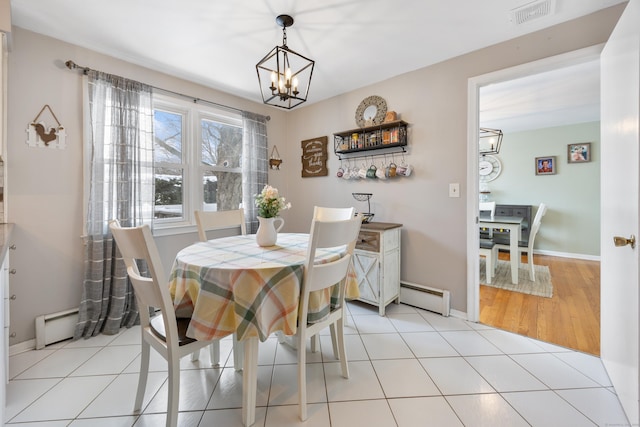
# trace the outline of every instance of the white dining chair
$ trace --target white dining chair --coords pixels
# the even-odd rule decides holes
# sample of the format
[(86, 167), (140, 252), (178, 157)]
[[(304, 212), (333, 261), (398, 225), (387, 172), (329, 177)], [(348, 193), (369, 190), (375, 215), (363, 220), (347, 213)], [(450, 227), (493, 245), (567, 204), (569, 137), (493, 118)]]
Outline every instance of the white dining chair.
[[(542, 220), (547, 211), (547, 205), (544, 203), (540, 203), (530, 229), (529, 238), (528, 242), (519, 242), (518, 252), (516, 255), (520, 264), (521, 260), (521, 256), (523, 252), (527, 252), (527, 260), (530, 279), (531, 281), (535, 281), (535, 270), (533, 260), (533, 251), (536, 237), (540, 229)], [(509, 250), (511, 246), (502, 244), (496, 244), (497, 249), (502, 249)]]
[(497, 264), (498, 254), (498, 249), (496, 245), (493, 240), (489, 239), (480, 239), (479, 255), (485, 258), (485, 271), (486, 283), (491, 284), (492, 279), (495, 275), (495, 269)]
[[(244, 214), (244, 210), (241, 208), (236, 210), (216, 211), (209, 211), (197, 210), (194, 212), (200, 241), (205, 242), (209, 240), (207, 233), (208, 231), (219, 230), (229, 228), (239, 228), (240, 235), (246, 235), (246, 227)], [(243, 355), (243, 346), (238, 344), (236, 334), (233, 334), (233, 344), (234, 366), (236, 370), (241, 370)], [(219, 365), (220, 355), (220, 343), (216, 340), (210, 345), (210, 353), (213, 366)]]
[(240, 234), (246, 235), (246, 227), (244, 214), (244, 210), (241, 208), (236, 210), (216, 211), (211, 211), (195, 210), (195, 217), (198, 229), (199, 239), (202, 241), (207, 241), (207, 231), (218, 230), (225, 228), (240, 227)]
[[(190, 319), (186, 318), (177, 318), (161, 262), (159, 253), (148, 225), (128, 228), (122, 228), (117, 220), (110, 222), (109, 227), (126, 266), (128, 275), (133, 286), (140, 317), (141, 341), (141, 364), (134, 408), (134, 412), (140, 412), (145, 392), (149, 370), (150, 348), (152, 347), (168, 362), (168, 393), (166, 426), (171, 427), (177, 426), (179, 406), (180, 374), (180, 359), (189, 354), (198, 354), (200, 349), (210, 345), (213, 341), (199, 341), (187, 337), (186, 332)], [(159, 308), (161, 314), (153, 317), (149, 314), (151, 309)], [(149, 274), (141, 272), (138, 265), (146, 265)], [(138, 264), (141, 260), (145, 264)]]
[[(313, 218), (312, 222), (304, 269), (298, 316), (296, 339), (298, 351), (298, 379), (299, 413), (300, 418), (303, 422), (307, 418), (306, 369), (306, 340), (327, 327), (331, 327), (331, 335), (336, 358), (340, 360), (343, 378), (349, 378), (349, 374), (344, 341), (345, 297), (346, 279), (362, 221), (359, 215), (346, 220), (328, 221)], [(334, 287), (339, 286), (338, 298), (327, 317), (322, 321), (314, 323), (308, 323), (309, 298), (310, 293)], [(346, 245), (344, 255), (338, 259), (327, 263), (316, 263), (316, 253), (317, 249), (338, 247)]]

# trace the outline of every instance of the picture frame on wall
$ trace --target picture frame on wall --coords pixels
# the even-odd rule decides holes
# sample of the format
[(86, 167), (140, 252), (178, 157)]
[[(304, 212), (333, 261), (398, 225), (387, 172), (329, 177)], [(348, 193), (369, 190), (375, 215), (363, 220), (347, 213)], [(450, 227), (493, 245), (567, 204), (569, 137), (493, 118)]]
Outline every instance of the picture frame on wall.
[(591, 143), (576, 143), (572, 144), (568, 144), (567, 155), (567, 159), (568, 163), (583, 163), (591, 161)]
[(551, 175), (556, 173), (556, 163), (555, 156), (547, 156), (543, 157), (535, 157), (535, 165), (536, 175)]

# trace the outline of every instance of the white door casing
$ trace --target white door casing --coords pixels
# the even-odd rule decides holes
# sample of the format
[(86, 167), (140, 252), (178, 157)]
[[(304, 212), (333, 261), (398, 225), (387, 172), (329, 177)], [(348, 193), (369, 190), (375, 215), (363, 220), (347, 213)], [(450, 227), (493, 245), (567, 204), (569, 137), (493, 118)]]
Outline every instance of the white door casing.
[(614, 247), (613, 236), (628, 237), (639, 233), (640, 144), (639, 131), (640, 109), (640, 0), (631, 0), (627, 6), (604, 48), (601, 57), (601, 271), (601, 358), (631, 425), (639, 425), (639, 342), (639, 294), (639, 247), (632, 250), (631, 246)]

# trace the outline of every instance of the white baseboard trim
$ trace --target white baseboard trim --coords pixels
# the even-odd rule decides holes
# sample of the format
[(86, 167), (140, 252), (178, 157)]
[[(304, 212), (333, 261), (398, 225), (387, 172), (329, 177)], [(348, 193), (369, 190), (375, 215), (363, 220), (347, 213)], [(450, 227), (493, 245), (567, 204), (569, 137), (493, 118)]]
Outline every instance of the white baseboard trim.
[(466, 312), (462, 312), (454, 309), (450, 309), (450, 311), (449, 315), (453, 317), (459, 318), (463, 320), (468, 320), (468, 317)]
[(556, 251), (540, 250), (534, 250), (534, 254), (544, 255), (551, 256), (566, 258), (571, 258), (585, 260), (600, 261), (600, 256), (598, 255), (579, 254), (575, 253), (560, 252)]
[(35, 339), (31, 339), (23, 342), (12, 345), (9, 348), (9, 355), (11, 356), (24, 352), (28, 351), (33, 350), (36, 348), (36, 341)]

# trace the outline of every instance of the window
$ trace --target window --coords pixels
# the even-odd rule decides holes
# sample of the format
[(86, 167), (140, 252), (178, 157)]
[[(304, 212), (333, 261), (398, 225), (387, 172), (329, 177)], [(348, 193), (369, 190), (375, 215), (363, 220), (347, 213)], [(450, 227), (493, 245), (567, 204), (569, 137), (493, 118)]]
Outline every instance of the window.
[(155, 199), (154, 226), (161, 228), (193, 224), (193, 211), (197, 209), (212, 210), (226, 210), (237, 209), (242, 206), (242, 121), (239, 115), (222, 110), (161, 95), (154, 95), (154, 143)]

